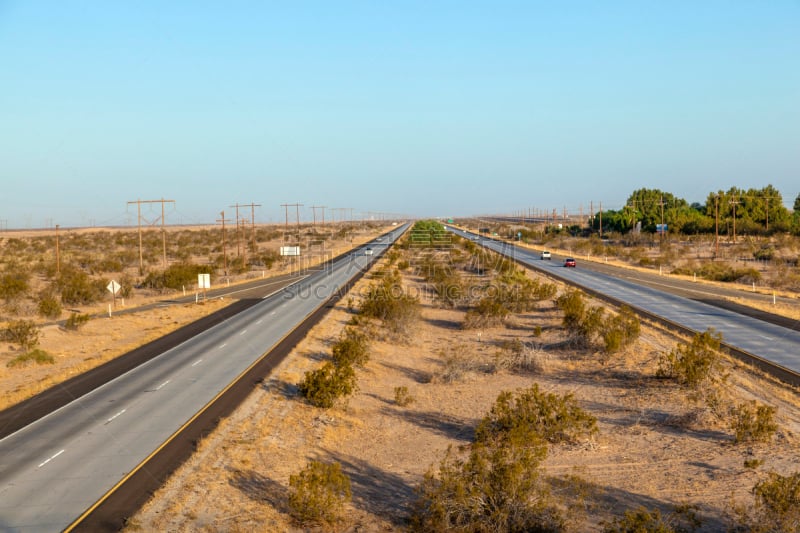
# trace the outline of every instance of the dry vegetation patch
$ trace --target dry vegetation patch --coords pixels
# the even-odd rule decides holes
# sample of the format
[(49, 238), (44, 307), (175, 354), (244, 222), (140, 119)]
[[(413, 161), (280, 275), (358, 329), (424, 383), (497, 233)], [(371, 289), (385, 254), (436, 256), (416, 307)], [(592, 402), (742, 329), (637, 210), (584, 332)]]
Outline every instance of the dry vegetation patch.
[[(735, 522), (732, 504), (753, 512), (753, 487), (774, 472), (787, 475), (800, 469), (797, 452), (798, 406), (796, 392), (723, 358), (727, 379), (692, 394), (672, 380), (656, 377), (659, 359), (676, 347), (676, 338), (644, 324), (638, 339), (609, 356), (598, 339), (577, 349), (562, 325), (564, 314), (550, 299), (511, 312), (503, 320), (468, 329), (460, 327), (477, 300), (467, 301), (471, 286), (489, 283), (485, 269), (465, 260), (458, 275), (463, 296), (443, 298), (419, 268), (423, 259), (412, 248), (382, 262), (403, 266), (398, 272), (403, 290), (419, 299), (419, 315), (400, 332), (385, 329), (377, 318), (365, 323), (353, 313), (383, 277), (366, 277), (340, 302), (236, 413), (202, 443), (198, 452), (130, 523), (130, 529), (184, 531), (253, 530), (306, 531), (293, 520), (288, 505), (290, 476), (302, 471), (311, 460), (338, 464), (351, 481), (352, 501), (345, 509), (344, 520), (329, 528), (342, 531), (398, 531), (407, 529), (416, 489), (452, 448), (455, 457), (466, 458), (478, 425), (502, 392), (527, 389), (536, 384), (544, 393), (574, 397), (576, 405), (597, 419), (597, 432), (564, 443), (550, 444), (540, 465), (542, 478), (563, 517), (563, 529), (574, 531), (598, 531), (642, 507), (664, 519), (685, 504), (702, 520), (701, 531), (722, 531)], [(371, 333), (369, 362), (357, 371), (358, 391), (329, 409), (318, 409), (299, 399), (296, 383), (330, 358), (331, 346), (354, 321)], [(719, 406), (753, 400), (776, 407), (777, 432), (767, 441), (735, 445), (734, 432)], [(518, 358), (536, 361), (529, 365), (511, 364)], [(398, 402), (399, 390), (414, 401)]]

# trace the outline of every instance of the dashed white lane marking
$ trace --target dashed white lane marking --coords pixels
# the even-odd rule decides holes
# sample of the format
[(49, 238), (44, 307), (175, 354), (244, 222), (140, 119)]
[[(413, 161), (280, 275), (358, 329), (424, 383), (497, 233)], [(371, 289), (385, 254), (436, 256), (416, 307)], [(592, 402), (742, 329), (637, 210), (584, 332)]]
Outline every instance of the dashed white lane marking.
[(246, 328), (245, 330), (242, 330), (239, 335), (240, 335), (240, 336), (245, 334), (247, 332)]
[(274, 311), (270, 313), (270, 316), (274, 316), (276, 313), (276, 311)]
[(122, 410), (115, 414), (111, 417), (107, 419), (106, 424), (110, 423), (111, 422), (118, 417), (123, 414), (126, 410), (127, 409), (122, 409)]
[(167, 380), (157, 387), (155, 390), (159, 390), (161, 389), (169, 383), (170, 383), (170, 380)]
[(38, 465), (37, 468), (40, 468), (48, 463), (60, 455), (66, 450), (63, 449), (58, 452)]
[(192, 367), (196, 366), (202, 362), (202, 359), (200, 359), (196, 361), (191, 365)]
[(259, 319), (256, 323), (256, 325), (260, 325), (262, 323), (263, 319)]
[(223, 343), (223, 344), (219, 346), (219, 350), (220, 349), (224, 348), (227, 344), (228, 343)]

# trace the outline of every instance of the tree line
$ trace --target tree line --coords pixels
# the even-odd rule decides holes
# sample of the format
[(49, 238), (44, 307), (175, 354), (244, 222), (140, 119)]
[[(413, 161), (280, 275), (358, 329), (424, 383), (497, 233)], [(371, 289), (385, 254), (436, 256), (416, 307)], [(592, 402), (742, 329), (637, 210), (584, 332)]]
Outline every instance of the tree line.
[(669, 233), (696, 234), (745, 235), (769, 235), (775, 233), (792, 233), (800, 236), (800, 193), (795, 199), (792, 212), (785, 207), (781, 193), (770, 184), (760, 189), (752, 188), (746, 190), (736, 187), (709, 193), (704, 203), (695, 202), (690, 204), (684, 199), (658, 189), (639, 188), (629, 196), (624, 207), (618, 210), (607, 210), (592, 214), (591, 226), (595, 231), (628, 233), (635, 229), (648, 233), (657, 233), (664, 223)]

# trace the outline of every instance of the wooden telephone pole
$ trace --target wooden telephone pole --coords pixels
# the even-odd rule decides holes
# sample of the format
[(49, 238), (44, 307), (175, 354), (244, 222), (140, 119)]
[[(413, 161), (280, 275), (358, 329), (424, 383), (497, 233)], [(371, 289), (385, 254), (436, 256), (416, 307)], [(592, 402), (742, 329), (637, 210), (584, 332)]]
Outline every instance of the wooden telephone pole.
[(227, 256), (226, 249), (226, 241), (225, 224), (226, 220), (224, 211), (220, 211), (221, 218), (215, 221), (218, 223), (222, 223), (222, 241), (223, 249), (224, 271), (226, 278), (228, 274)]
[(158, 200), (144, 200), (128, 201), (127, 204), (137, 204), (138, 235), (139, 239), (139, 260), (140, 274), (143, 270), (142, 233), (142, 221), (143, 219), (151, 226), (158, 222), (159, 216), (151, 221), (144, 219), (141, 213), (141, 205), (146, 204), (161, 203), (161, 214), (160, 218), (162, 227), (163, 259), (164, 268), (167, 269), (166, 248), (165, 213), (165, 203), (175, 203), (175, 200), (168, 200), (162, 199)]
[(326, 225), (325, 224), (325, 217), (324, 219), (325, 210), (327, 206), (310, 206), (313, 212), (313, 221), (314, 227), (316, 224), (316, 211), (317, 209), (321, 209), (322, 217), (322, 226)]

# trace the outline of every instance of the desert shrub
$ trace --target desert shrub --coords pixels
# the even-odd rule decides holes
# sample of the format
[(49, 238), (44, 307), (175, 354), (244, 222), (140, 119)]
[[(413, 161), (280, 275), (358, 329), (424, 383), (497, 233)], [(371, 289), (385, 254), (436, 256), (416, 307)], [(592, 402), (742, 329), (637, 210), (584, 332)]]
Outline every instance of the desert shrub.
[(800, 530), (800, 471), (786, 476), (771, 471), (766, 479), (756, 484), (752, 490), (755, 497), (755, 506), (753, 515), (747, 527), (753, 532), (779, 532), (783, 533), (796, 532)]
[(252, 263), (258, 266), (262, 266), (266, 269), (271, 269), (274, 265), (274, 264), (280, 260), (280, 255), (278, 251), (272, 249), (268, 249), (262, 251), (252, 259)]
[(489, 443), (508, 439), (509, 435), (521, 430), (552, 443), (567, 442), (575, 442), (581, 435), (592, 435), (598, 431), (596, 418), (581, 408), (571, 393), (562, 396), (557, 394), (540, 391), (538, 384), (534, 384), (531, 388), (519, 391), (515, 394), (508, 391), (501, 392), (490, 411), (479, 424), (476, 430), (476, 442)]
[(612, 317), (601, 324), (600, 329), (603, 340), (606, 353), (614, 353), (631, 344), (639, 337), (641, 328), (639, 319), (629, 307), (623, 305), (618, 314)]
[(669, 514), (664, 517), (658, 509), (649, 509), (642, 507), (632, 511), (625, 511), (624, 516), (603, 524), (603, 533), (680, 533), (696, 531), (703, 523), (697, 515), (697, 507), (690, 505), (680, 505)]
[(404, 260), (400, 260), (397, 264), (397, 269), (401, 271), (403, 271), (407, 270), (410, 266), (410, 264), (408, 260), (402, 259)]
[(332, 357), (335, 364), (340, 365), (347, 364), (362, 368), (369, 360), (369, 346), (367, 336), (362, 332), (353, 328), (346, 327), (339, 339), (332, 345)]
[(494, 365), (496, 370), (501, 369), (515, 371), (525, 371), (540, 372), (545, 369), (545, 363), (548, 358), (547, 353), (538, 347), (527, 344), (518, 339), (501, 343), (500, 349), (495, 356)]
[(406, 334), (412, 323), (419, 313), (418, 300), (404, 291), (398, 274), (390, 273), (383, 277), (380, 281), (369, 286), (362, 300), (360, 311), (364, 316), (378, 319), (382, 321), (385, 327), (394, 333)]
[(492, 327), (501, 324), (511, 312), (502, 303), (491, 296), (486, 296), (478, 302), (474, 308), (467, 311), (461, 327), (465, 329), (472, 329)]
[(289, 483), (289, 494), (288, 503), (291, 516), (300, 523), (304, 525), (327, 523), (332, 524), (341, 519), (345, 504), (351, 500), (351, 489), (349, 477), (341, 471), (340, 463), (325, 463), (317, 461), (311, 461), (301, 472), (290, 476)]
[(456, 382), (464, 378), (468, 373), (486, 369), (486, 365), (470, 350), (465, 345), (451, 345), (439, 351), (439, 354), (442, 366), (435, 376), (435, 380), (441, 383), (451, 383)]
[(464, 296), (464, 283), (457, 271), (450, 269), (439, 269), (433, 280), (433, 284), (437, 297), (441, 303), (448, 307), (455, 307), (461, 301)]
[(15, 320), (8, 323), (3, 333), (4, 340), (18, 344), (24, 351), (29, 351), (35, 347), (39, 341), (40, 330), (34, 321), (30, 320)]
[(739, 404), (731, 409), (731, 428), (734, 432), (735, 443), (763, 441), (770, 440), (778, 428), (775, 418), (775, 408), (771, 406), (757, 403), (753, 402)]
[(588, 307), (581, 291), (574, 289), (566, 292), (556, 299), (556, 305), (565, 313), (562, 323), (569, 334), (573, 343), (582, 346), (588, 346), (600, 332), (604, 323), (605, 307)]
[(674, 379), (680, 384), (690, 388), (699, 388), (702, 383), (714, 379), (720, 365), (720, 358), (718, 353), (722, 340), (721, 334), (717, 333), (711, 328), (705, 332), (696, 334), (690, 344), (681, 344), (667, 354), (662, 355), (659, 359), (656, 376)]
[(589, 307), (586, 302), (581, 291), (574, 289), (566, 292), (556, 299), (556, 304), (564, 314), (562, 321), (563, 325), (568, 332), (573, 342), (580, 345), (589, 345), (595, 336), (600, 333), (605, 312), (604, 307)]
[(53, 294), (49, 292), (46, 292), (40, 295), (37, 305), (37, 312), (42, 316), (51, 319), (56, 319), (61, 315), (62, 307), (58, 298)]
[(303, 379), (298, 385), (299, 393), (316, 407), (327, 408), (333, 407), (337, 400), (353, 393), (356, 388), (356, 376), (353, 368), (350, 364), (337, 365), (329, 361), (316, 370), (306, 372)]
[(64, 327), (68, 330), (76, 331), (83, 325), (91, 319), (90, 315), (86, 314), (74, 313), (73, 311), (67, 319)]
[(555, 294), (556, 288), (553, 283), (543, 283), (527, 277), (524, 272), (514, 267), (503, 271), (501, 275), (486, 289), (486, 293), (466, 315), (462, 327), (466, 329), (495, 326), (500, 324), (512, 313), (528, 311), (534, 308), (539, 301), (550, 298)]
[(767, 261), (772, 260), (775, 255), (775, 249), (770, 246), (764, 246), (759, 249), (753, 252), (753, 257), (758, 260)]
[(408, 388), (404, 386), (399, 386), (394, 388), (395, 403), (399, 406), (404, 407), (409, 405), (415, 401), (415, 399), (409, 392)]
[(730, 282), (740, 281), (741, 282), (758, 282), (761, 278), (761, 273), (757, 270), (753, 268), (737, 268), (727, 263), (715, 261), (701, 263), (700, 265), (691, 264), (684, 267), (679, 267), (672, 271), (676, 274), (691, 275), (696, 274), (700, 277), (711, 281)]
[(416, 491), (417, 497), (411, 506), (410, 531), (452, 531), (480, 533), (494, 531), (522, 532), (527, 531), (549, 532), (564, 531), (564, 519), (554, 504), (540, 472), (540, 465), (546, 454), (546, 444), (542, 441), (516, 437), (508, 445), (490, 446), (476, 443), (471, 446), (469, 456), (465, 459), (455, 458), (450, 448), (436, 471), (428, 470)]
[(754, 469), (759, 467), (759, 466), (763, 465), (764, 461), (765, 460), (759, 459), (745, 459), (742, 465), (746, 468)]
[(0, 275), (0, 298), (8, 301), (12, 301), (25, 295), (29, 289), (29, 281), (30, 277), (29, 270), (13, 263), (6, 266), (6, 271)]
[(198, 274), (203, 273), (211, 273), (212, 268), (208, 265), (201, 265), (185, 262), (181, 262), (170, 265), (167, 269), (160, 271), (151, 271), (145, 278), (143, 282), (143, 286), (153, 289), (162, 290), (167, 288), (177, 290), (181, 290), (184, 286), (197, 284)]
[(29, 362), (33, 362), (37, 364), (55, 364), (55, 358), (50, 354), (40, 349), (36, 348), (14, 358), (7, 363), (7, 367), (13, 367), (25, 364)]
[(61, 294), (61, 299), (63, 303), (73, 305), (81, 305), (90, 304), (100, 300), (105, 296), (105, 287), (106, 283), (102, 280), (93, 280), (83, 271), (73, 266), (68, 266), (63, 268), (56, 282), (56, 285)]

